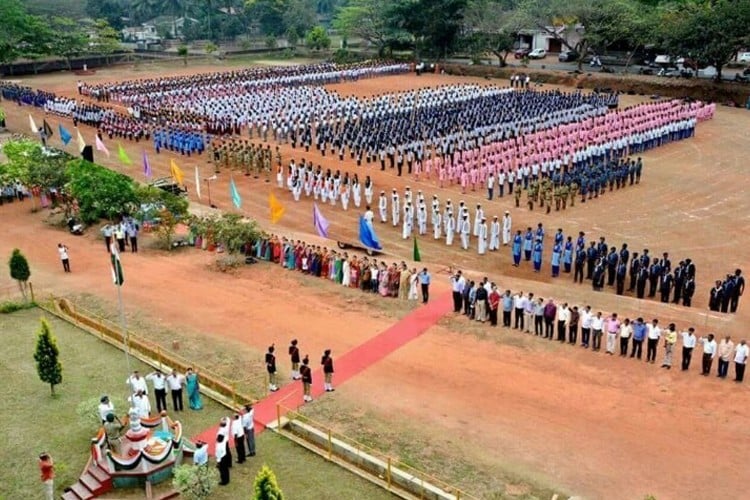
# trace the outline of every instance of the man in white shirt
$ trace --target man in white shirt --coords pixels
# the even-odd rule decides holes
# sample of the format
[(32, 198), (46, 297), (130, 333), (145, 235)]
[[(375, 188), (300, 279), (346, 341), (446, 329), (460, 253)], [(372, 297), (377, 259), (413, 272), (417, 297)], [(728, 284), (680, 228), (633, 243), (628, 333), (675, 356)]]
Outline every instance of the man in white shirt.
[(681, 362), (682, 370), (684, 371), (688, 370), (691, 362), (692, 354), (694, 348), (697, 342), (697, 340), (694, 334), (694, 328), (690, 327), (687, 331), (681, 333), (683, 346), (682, 349), (682, 364)]
[(648, 325), (647, 332), (647, 362), (651, 363), (655, 363), (656, 356), (658, 343), (662, 333), (660, 328), (658, 325), (658, 319), (653, 319), (652, 323)]
[(98, 405), (98, 410), (102, 423), (104, 423), (108, 414), (114, 414), (115, 412), (114, 406), (107, 395), (101, 396), (99, 407)]
[(619, 338), (620, 336), (620, 356), (625, 357), (627, 356), (629, 340), (632, 336), (633, 330), (629, 318), (626, 318), (620, 327)]
[(196, 448), (193, 457), (193, 461), (194, 465), (201, 466), (207, 465), (208, 461), (208, 449), (205, 442), (199, 440), (196, 444)]
[(220, 485), (227, 485), (230, 481), (230, 477), (231, 455), (228, 455), (228, 447), (227, 436), (218, 434), (215, 447), (215, 457), (220, 475)]
[(154, 389), (154, 393), (156, 401), (157, 411), (160, 413), (167, 409), (166, 396), (166, 378), (158, 368), (157, 370), (146, 376), (145, 379), (151, 381)]
[(566, 338), (566, 334), (570, 317), (570, 312), (567, 303), (563, 303), (557, 310), (557, 340), (560, 342), (565, 342)]
[(138, 370), (135, 370), (131, 376), (126, 380), (126, 384), (130, 385), (131, 392), (134, 394), (140, 390), (144, 394), (148, 395), (148, 390), (147, 386), (146, 381), (143, 377), (141, 377)]
[(527, 299), (521, 290), (519, 293), (514, 296), (513, 300), (514, 312), (515, 316), (514, 325), (514, 329), (524, 330), (524, 311), (526, 304)]
[(736, 372), (735, 382), (741, 383), (744, 378), (744, 374), (749, 353), (750, 353), (750, 348), (746, 344), (745, 339), (741, 340), (739, 345), (736, 346), (735, 351), (735, 356), (734, 360), (735, 364), (735, 374)]
[(591, 313), (590, 306), (587, 305), (581, 313), (581, 331), (582, 347), (588, 348), (589, 346), (591, 329), (593, 316)]
[(251, 456), (255, 456), (256, 452), (255, 447), (254, 424), (254, 410), (251, 404), (246, 404), (244, 408), (244, 412), (242, 415), (242, 424), (247, 444), (247, 455)]
[(230, 431), (234, 441), (235, 449), (237, 453), (237, 463), (240, 464), (244, 463), (245, 459), (245, 434), (241, 415), (237, 412), (234, 416), (230, 425)]
[(139, 418), (148, 418), (150, 414), (151, 409), (149, 400), (147, 396), (139, 389), (134, 395), (129, 398), (129, 403), (130, 401), (132, 407), (137, 411)]
[[(703, 350), (702, 363), (702, 371), (700, 375), (709, 376), (713, 360), (717, 352), (717, 345), (713, 334), (709, 334), (707, 338), (700, 338), (699, 341), (702, 345)], [(719, 377), (722, 377), (721, 372), (721, 364), (719, 370)], [(728, 342), (729, 337), (727, 337)]]
[(183, 396), (182, 398), (183, 386), (185, 383), (185, 377), (173, 370), (170, 375), (166, 377), (166, 381), (171, 393), (173, 406), (175, 412), (183, 410)]
[[(728, 374), (729, 363), (734, 352), (734, 344), (731, 339), (731, 336), (727, 335), (717, 346), (712, 334), (708, 337), (713, 340), (714, 349), (711, 354), (718, 354), (719, 358), (718, 363), (718, 378), (725, 378)], [(704, 375), (708, 375), (710, 371), (711, 366), (709, 362), (708, 370), (705, 370), (705, 363), (704, 366)], [(703, 340), (704, 344), (704, 364), (705, 362), (705, 357), (706, 347), (705, 340)]]
[(592, 351), (599, 351), (601, 346), (601, 340), (603, 331), (604, 321), (601, 311), (599, 311), (592, 317), (591, 322), (591, 327), (593, 331), (592, 340)]

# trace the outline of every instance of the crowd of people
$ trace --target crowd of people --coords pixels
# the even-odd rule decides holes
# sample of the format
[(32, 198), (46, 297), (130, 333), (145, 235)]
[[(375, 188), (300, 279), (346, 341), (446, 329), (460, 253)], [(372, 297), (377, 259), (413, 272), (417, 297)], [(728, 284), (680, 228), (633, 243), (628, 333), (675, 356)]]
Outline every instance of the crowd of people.
[(645, 344), (646, 362), (655, 364), (658, 356), (659, 346), (663, 346), (664, 351), (661, 368), (670, 369), (674, 363), (679, 341), (681, 345), (680, 367), (684, 372), (690, 369), (694, 348), (701, 346), (701, 375), (708, 376), (711, 372), (714, 360), (718, 360), (717, 376), (725, 379), (728, 375), (730, 363), (734, 363), (735, 381), (742, 383), (750, 349), (743, 338), (736, 345), (728, 334), (720, 342), (712, 332), (703, 336), (696, 336), (694, 327), (690, 326), (679, 332), (675, 322), (662, 327), (656, 317), (650, 323), (639, 317), (632, 319), (620, 316), (616, 311), (606, 315), (588, 305), (576, 305), (536, 296), (532, 293), (503, 291), (486, 277), (480, 282), (468, 279), (458, 270), (450, 279), (452, 289), (455, 313), (465, 315), (471, 320), (488, 323), (496, 328), (502, 320), (502, 327), (537, 336), (550, 341), (555, 340), (599, 352), (604, 340), (604, 351), (607, 355), (642, 359)]
[(709, 309), (716, 312), (728, 313), (736, 313), (738, 306), (740, 297), (744, 294), (745, 282), (741, 269), (736, 269), (733, 274), (727, 274), (724, 280), (716, 280), (714, 287), (711, 288), (709, 295)]

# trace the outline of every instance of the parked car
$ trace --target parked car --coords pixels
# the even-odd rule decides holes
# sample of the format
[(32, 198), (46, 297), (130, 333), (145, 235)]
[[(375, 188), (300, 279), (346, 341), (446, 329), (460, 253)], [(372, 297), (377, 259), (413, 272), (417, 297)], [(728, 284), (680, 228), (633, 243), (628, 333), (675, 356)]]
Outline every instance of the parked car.
[(523, 59), (523, 58), (528, 56), (530, 52), (530, 49), (526, 48), (520, 48), (514, 51), (514, 58), (517, 59)]
[(750, 52), (743, 52), (745, 53), (740, 53), (737, 58), (737, 61), (741, 63), (750, 63)]
[(559, 53), (558, 58), (559, 62), (573, 62), (578, 60), (580, 56), (576, 51), (572, 50), (565, 50)]
[(531, 51), (527, 56), (531, 59), (542, 59), (546, 57), (547, 53), (548, 52), (544, 49), (538, 48)]

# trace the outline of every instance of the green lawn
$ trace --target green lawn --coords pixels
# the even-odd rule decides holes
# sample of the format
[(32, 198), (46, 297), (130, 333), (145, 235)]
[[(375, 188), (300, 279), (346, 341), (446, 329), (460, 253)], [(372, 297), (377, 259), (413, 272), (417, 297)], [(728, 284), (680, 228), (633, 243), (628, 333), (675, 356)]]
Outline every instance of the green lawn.
[[(110, 394), (119, 413), (124, 413), (125, 408), (127, 368), (124, 353), (61, 320), (51, 317), (50, 322), (58, 343), (63, 370), (63, 383), (56, 388), (56, 396), (52, 398), (48, 386), (37, 379), (33, 354), (40, 317), (47, 315), (38, 308), (0, 316), (0, 329), (3, 339), (3, 355), (0, 359), (0, 376), (3, 381), (0, 392), (4, 405), (2, 422), (5, 445), (0, 448), (0, 498), (36, 498), (40, 489), (36, 458), (41, 451), (49, 451), (56, 463), (56, 493), (76, 481), (88, 458), (88, 444), (96, 429), (96, 422), (78, 415), (81, 402), (96, 400), (103, 394)], [(234, 465), (230, 487), (222, 488), (212, 498), (225, 499), (248, 498), (252, 489), (252, 479), (262, 464), (267, 463), (276, 472), (280, 485), (289, 498), (323, 499), (344, 498), (378, 499), (392, 498), (388, 493), (270, 432), (264, 432), (258, 439), (258, 456), (242, 466)], [(191, 436), (217, 423), (221, 416), (228, 414), (226, 409), (204, 398), (205, 408), (200, 412), (188, 412), (180, 416), (187, 436)], [(142, 498), (142, 493), (134, 492), (116, 497)], [(147, 372), (147, 366), (132, 360), (133, 367)]]

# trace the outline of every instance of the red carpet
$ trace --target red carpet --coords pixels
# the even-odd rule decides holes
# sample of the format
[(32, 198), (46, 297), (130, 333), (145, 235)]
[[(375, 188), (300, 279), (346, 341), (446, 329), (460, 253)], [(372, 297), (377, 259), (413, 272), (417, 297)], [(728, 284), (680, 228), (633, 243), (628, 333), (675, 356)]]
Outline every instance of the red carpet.
[[(414, 310), (396, 324), (340, 357), (334, 358), (335, 370), (333, 381), (334, 387), (339, 386), (425, 332), (446, 314), (452, 310), (452, 293), (447, 293)], [(277, 404), (281, 403), (285, 408), (296, 409), (303, 405), (302, 394), (302, 382), (296, 381), (286, 385), (255, 404), (255, 429), (257, 434), (277, 418)], [(322, 369), (313, 372), (312, 396), (316, 398), (324, 394)], [(207, 430), (194, 437), (193, 441), (202, 440), (209, 444), (209, 453), (213, 454), (213, 445), (218, 427), (218, 422), (217, 426)]]

